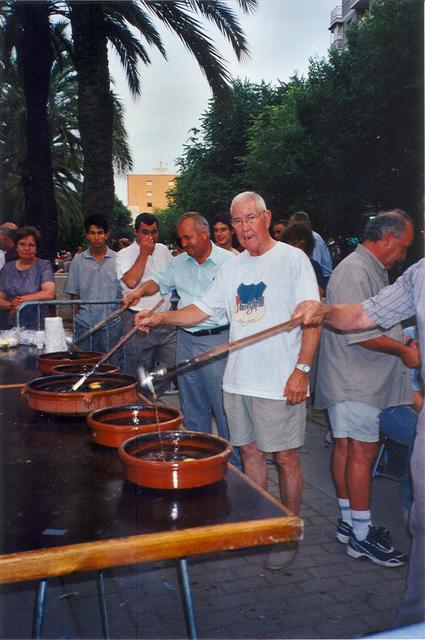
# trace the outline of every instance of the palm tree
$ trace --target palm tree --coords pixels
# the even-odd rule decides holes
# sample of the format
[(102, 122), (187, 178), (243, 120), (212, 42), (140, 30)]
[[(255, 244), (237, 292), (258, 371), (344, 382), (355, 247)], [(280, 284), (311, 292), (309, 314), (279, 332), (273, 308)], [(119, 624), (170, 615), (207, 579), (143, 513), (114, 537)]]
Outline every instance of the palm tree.
[[(112, 210), (114, 189), (112, 166), (112, 115), (110, 82), (108, 66), (108, 42), (114, 47), (126, 72), (129, 87), (134, 95), (140, 94), (140, 80), (137, 66), (139, 61), (145, 64), (150, 64), (149, 55), (143, 43), (156, 48), (166, 57), (166, 52), (151, 18), (160, 21), (176, 34), (194, 56), (215, 94), (224, 102), (229, 93), (230, 78), (223, 59), (202, 27), (197, 15), (212, 22), (229, 41), (239, 60), (248, 53), (247, 44), (234, 12), (223, 2), (216, 0), (138, 0), (83, 3), (71, 0), (68, 3), (72, 28), (73, 56), (78, 75), (79, 125), (84, 158), (83, 209), (85, 213), (97, 211), (110, 216)], [(258, 0), (236, 0), (244, 12), (255, 9)], [(137, 31), (142, 41), (134, 35), (133, 30)]]
[[(56, 21), (52, 26), (52, 37), (56, 45), (57, 55), (52, 65), (47, 106), (48, 122), (52, 155), (52, 173), (55, 199), (58, 213), (57, 224), (61, 246), (65, 246), (67, 238), (81, 231), (83, 218), (81, 201), (82, 183), (82, 153), (78, 126), (77, 75), (69, 53), (70, 43), (65, 47), (63, 40), (66, 34), (66, 23)], [(23, 224), (25, 220), (25, 198), (23, 180), (23, 168), (25, 164), (27, 147), (25, 131), (26, 113), (22, 81), (16, 62), (16, 56), (10, 55), (7, 65), (0, 60), (0, 105), (3, 116), (0, 120), (0, 199), (4, 219), (12, 219), (18, 224)], [(118, 98), (113, 94), (113, 161), (115, 170), (120, 174), (126, 174), (132, 167), (132, 161), (127, 141), (127, 136), (124, 125), (124, 110)], [(31, 221), (40, 226), (37, 218)]]

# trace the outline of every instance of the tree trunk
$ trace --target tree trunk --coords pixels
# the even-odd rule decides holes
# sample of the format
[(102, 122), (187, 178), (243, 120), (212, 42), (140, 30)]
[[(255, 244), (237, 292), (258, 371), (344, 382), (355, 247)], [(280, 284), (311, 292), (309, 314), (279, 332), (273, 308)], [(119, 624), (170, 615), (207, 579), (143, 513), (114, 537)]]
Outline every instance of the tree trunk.
[(83, 191), (82, 200), (84, 218), (95, 213), (100, 214), (111, 220), (114, 200), (114, 183), (112, 157), (112, 143), (113, 115), (112, 96), (110, 88), (107, 43), (104, 26), (102, 3), (94, 2), (87, 3), (70, 2), (72, 32), (74, 48), (74, 59), (78, 77), (79, 92), (78, 93), (79, 125), (83, 155)]
[(22, 2), (16, 3), (16, 10), (22, 29), (17, 41), (17, 63), (22, 74), (26, 106), (26, 132), (27, 150), (23, 181), (25, 200), (25, 223), (37, 226), (42, 236), (42, 248), (40, 253), (46, 258), (51, 259), (55, 257), (58, 246), (58, 235), (57, 212), (54, 194), (51, 143), (47, 109), (50, 77), (53, 59), (47, 1)]

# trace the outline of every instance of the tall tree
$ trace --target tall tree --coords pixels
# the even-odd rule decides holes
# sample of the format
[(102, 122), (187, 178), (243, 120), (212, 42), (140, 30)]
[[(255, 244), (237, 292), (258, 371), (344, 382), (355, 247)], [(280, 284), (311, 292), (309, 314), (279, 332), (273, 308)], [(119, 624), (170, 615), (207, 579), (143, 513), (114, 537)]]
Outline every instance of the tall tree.
[[(230, 78), (223, 59), (202, 27), (197, 15), (214, 23), (231, 44), (239, 59), (248, 53), (247, 44), (234, 12), (223, 1), (181, 0), (177, 2), (169, 0), (138, 0), (82, 3), (70, 0), (69, 4), (74, 46), (74, 58), (79, 80), (79, 107), (80, 129), (84, 158), (83, 210), (85, 214), (98, 211), (110, 217), (113, 203), (112, 144), (112, 119), (111, 96), (108, 67), (108, 42), (115, 48), (125, 69), (130, 88), (134, 95), (140, 94), (140, 81), (137, 63), (150, 64), (150, 59), (143, 42), (158, 49), (166, 57), (165, 49), (151, 18), (164, 24), (179, 37), (183, 44), (191, 51), (205, 75), (215, 95), (224, 100), (228, 97)], [(255, 8), (258, 0), (237, 0), (238, 5), (247, 12)], [(136, 37), (132, 30), (136, 30), (141, 40)]]
[(16, 45), (18, 66), (22, 74), (26, 106), (26, 138), (27, 150), (23, 181), (25, 196), (25, 219), (28, 224), (37, 221), (43, 232), (43, 243), (44, 255), (53, 259), (56, 253), (58, 240), (57, 221), (57, 212), (53, 189), (51, 143), (46, 107), (49, 90), (50, 76), (53, 60), (48, 6), (48, 2), (44, 0), (30, 2), (22, 1), (16, 4), (16, 13), (19, 23), (17, 34)]

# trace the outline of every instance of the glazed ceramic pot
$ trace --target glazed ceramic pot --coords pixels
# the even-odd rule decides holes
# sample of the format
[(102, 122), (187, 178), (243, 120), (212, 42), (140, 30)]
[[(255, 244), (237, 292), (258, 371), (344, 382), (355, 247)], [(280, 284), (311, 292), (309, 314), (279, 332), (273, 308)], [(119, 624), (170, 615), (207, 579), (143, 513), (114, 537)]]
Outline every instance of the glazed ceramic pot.
[(56, 352), (44, 353), (38, 356), (38, 367), (41, 373), (45, 375), (52, 375), (52, 371), (53, 367), (63, 364), (92, 363), (93, 365), (103, 357), (104, 353), (89, 351), (79, 351), (71, 354), (69, 351), (60, 351)]
[(155, 406), (150, 404), (140, 405), (133, 404), (125, 406), (115, 406), (105, 409), (94, 411), (87, 416), (87, 421), (92, 431), (92, 436), (95, 442), (105, 446), (118, 448), (124, 441), (140, 433), (146, 433), (178, 429), (183, 420), (183, 416), (177, 409), (164, 405), (159, 404)]
[(222, 479), (226, 473), (229, 458), (231, 454), (231, 445), (224, 439), (205, 433), (184, 431), (162, 432), (137, 435), (124, 442), (119, 449), (119, 455), (124, 465), (125, 477), (131, 482), (147, 487), (158, 489), (182, 489), (206, 486)]
[(97, 409), (105, 408), (116, 405), (135, 403), (138, 399), (137, 382), (135, 378), (129, 375), (118, 373), (114, 374), (93, 374), (78, 391), (71, 391), (72, 385), (78, 381), (81, 376), (73, 375), (65, 375), (47, 376), (30, 381), (23, 387), (22, 394), (31, 408), (41, 412), (59, 415), (78, 416), (84, 416)]

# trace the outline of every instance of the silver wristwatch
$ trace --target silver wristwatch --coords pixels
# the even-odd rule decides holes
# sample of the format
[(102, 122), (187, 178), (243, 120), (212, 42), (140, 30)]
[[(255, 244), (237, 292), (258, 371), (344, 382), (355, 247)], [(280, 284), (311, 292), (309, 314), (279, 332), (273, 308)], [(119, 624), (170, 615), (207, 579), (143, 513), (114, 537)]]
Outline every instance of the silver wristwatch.
[(310, 373), (311, 369), (311, 366), (307, 364), (305, 364), (297, 363), (295, 368), (297, 369), (303, 373), (307, 374)]

